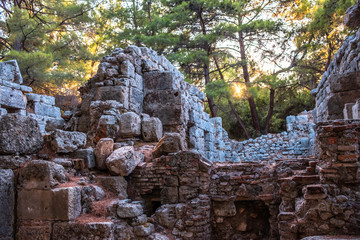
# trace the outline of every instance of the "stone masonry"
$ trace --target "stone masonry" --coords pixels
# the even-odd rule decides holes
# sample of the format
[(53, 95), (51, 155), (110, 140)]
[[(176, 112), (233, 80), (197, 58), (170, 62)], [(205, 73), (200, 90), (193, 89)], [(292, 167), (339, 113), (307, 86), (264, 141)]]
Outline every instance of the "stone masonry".
[[(77, 110), (62, 114), (54, 105), (54, 98), (30, 93), (32, 89), (22, 85), (22, 77), (15, 61), (0, 63), (0, 240), (68, 239), (75, 240), (93, 239), (116, 240), (269, 239), (291, 240), (330, 239), (360, 239), (360, 192), (359, 149), (360, 139), (359, 100), (358, 68), (360, 60), (356, 54), (360, 42), (358, 34), (349, 38), (339, 51), (316, 91), (317, 109), (287, 118), (287, 131), (279, 134), (271, 134), (242, 142), (230, 140), (222, 126), (221, 118), (211, 118), (203, 110), (204, 94), (195, 87), (185, 82), (180, 72), (167, 60), (150, 49), (131, 46), (125, 49), (118, 49), (101, 61), (97, 74), (80, 90), (82, 102)], [(347, 26), (357, 26), (357, 21), (352, 20), (360, 8), (358, 3), (348, 11)]]

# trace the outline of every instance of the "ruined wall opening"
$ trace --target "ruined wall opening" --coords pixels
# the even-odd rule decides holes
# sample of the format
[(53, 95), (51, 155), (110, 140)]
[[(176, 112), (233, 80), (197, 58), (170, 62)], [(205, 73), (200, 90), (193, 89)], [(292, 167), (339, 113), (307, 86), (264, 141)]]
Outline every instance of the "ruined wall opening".
[[(234, 209), (222, 209), (222, 214), (216, 210), (219, 203), (213, 202), (214, 209), (213, 216), (213, 234), (212, 239), (229, 239), (233, 240), (238, 239), (245, 239), (264, 240), (270, 238), (270, 231), (271, 229), (269, 220), (270, 216), (269, 209), (263, 201), (237, 201), (232, 203), (230, 207)], [(226, 216), (220, 216), (222, 215), (228, 215)], [(223, 205), (222, 207), (227, 207)]]
[(141, 196), (144, 200), (144, 213), (149, 217), (155, 213), (157, 209), (161, 206), (161, 202), (160, 195), (161, 190), (159, 189), (153, 189), (151, 193), (149, 194), (141, 195)]

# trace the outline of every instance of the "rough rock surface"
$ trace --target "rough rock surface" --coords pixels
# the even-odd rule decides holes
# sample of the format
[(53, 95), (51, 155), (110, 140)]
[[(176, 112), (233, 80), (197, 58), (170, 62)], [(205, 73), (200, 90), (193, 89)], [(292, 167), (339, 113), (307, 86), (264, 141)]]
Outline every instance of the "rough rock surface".
[(150, 141), (156, 142), (160, 140), (163, 135), (163, 128), (160, 119), (154, 117), (148, 118), (146, 117), (142, 119), (142, 121), (141, 130), (144, 141), (147, 141), (152, 142)]
[(114, 143), (113, 139), (109, 138), (102, 138), (97, 144), (95, 150), (95, 158), (96, 166), (98, 169), (103, 170), (107, 169), (106, 164), (106, 160), (109, 155), (113, 152)]
[(69, 132), (61, 130), (56, 130), (49, 136), (48, 141), (50, 143), (53, 150), (58, 153), (68, 153), (73, 152), (80, 148), (85, 146), (86, 144), (86, 134), (79, 132)]
[(140, 135), (141, 133), (141, 120), (140, 116), (135, 113), (131, 112), (127, 112), (127, 113), (122, 114), (120, 118), (120, 126), (119, 135), (122, 137), (135, 137)]
[(36, 160), (32, 161), (22, 169), (21, 168), (19, 179), (20, 186), (25, 189), (49, 189), (53, 188), (60, 183), (63, 183), (68, 180), (64, 167), (56, 163), (43, 160)]
[(126, 146), (128, 147), (123, 147), (116, 150), (106, 159), (106, 165), (110, 172), (110, 173), (114, 175), (127, 176), (134, 170), (136, 166), (144, 160), (144, 156), (142, 153), (134, 151), (134, 148), (131, 146)]
[(143, 208), (140, 202), (132, 202), (129, 199), (118, 201), (117, 214), (120, 218), (133, 218), (139, 216), (143, 214)]
[(4, 116), (0, 118), (0, 154), (30, 154), (34, 153), (38, 151), (42, 148), (43, 142), (43, 138), (40, 132), (37, 122), (30, 117), (22, 116), (18, 114), (10, 114)]

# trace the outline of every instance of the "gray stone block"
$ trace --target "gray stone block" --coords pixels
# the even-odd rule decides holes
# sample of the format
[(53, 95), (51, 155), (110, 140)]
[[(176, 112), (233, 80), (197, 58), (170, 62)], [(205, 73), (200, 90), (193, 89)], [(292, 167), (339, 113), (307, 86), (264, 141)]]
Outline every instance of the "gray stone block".
[(88, 168), (94, 168), (95, 166), (95, 158), (94, 149), (91, 147), (84, 149), (80, 149), (74, 152), (71, 156), (75, 158), (79, 158), (84, 159), (85, 165)]
[(135, 70), (134, 65), (129, 61), (127, 60), (122, 62), (120, 67), (121, 73), (122, 74), (127, 76), (130, 77), (134, 78), (135, 76)]
[(10, 81), (16, 83), (21, 84), (23, 83), (23, 79), (17, 62), (16, 60), (9, 60), (11, 61), (0, 62), (0, 80)]
[(40, 95), (40, 101), (44, 103), (45, 104), (53, 106), (55, 105), (55, 97), (51, 96), (44, 95)]
[(68, 153), (73, 152), (80, 148), (85, 146), (86, 144), (87, 138), (85, 133), (79, 132), (71, 132), (59, 130), (57, 128), (52, 134), (48, 136), (47, 140), (51, 145), (51, 147), (55, 152), (60, 153)]
[(101, 170), (106, 170), (106, 159), (113, 151), (114, 143), (113, 139), (109, 138), (103, 138), (101, 139), (100, 139), (96, 146), (95, 153), (95, 157), (96, 167)]
[(140, 116), (135, 113), (131, 112), (127, 112), (127, 113), (122, 114), (120, 118), (120, 126), (119, 135), (122, 137), (131, 137), (140, 136), (141, 134), (141, 120)]
[(41, 96), (41, 95), (33, 93), (27, 93), (26, 95), (27, 101), (40, 102)]
[(36, 121), (30, 117), (13, 114), (8, 114), (0, 118), (0, 154), (16, 154), (14, 153), (23, 154), (31, 154), (36, 152), (42, 148), (43, 144), (43, 138), (41, 134), (40, 130)]
[(104, 101), (109, 100), (114, 100), (122, 104), (123, 104), (124, 108), (128, 109), (129, 101), (129, 90), (127, 87), (123, 86), (106, 86), (102, 87), (98, 87), (96, 90), (95, 99), (98, 100)]
[(19, 168), (31, 160), (31, 158), (30, 156), (26, 156), (8, 155), (0, 155), (0, 169), (17, 169)]
[(21, 90), (14, 90), (8, 87), (2, 86), (0, 86), (0, 104), (3, 108), (18, 109), (25, 109), (26, 107), (26, 99)]
[(59, 108), (46, 104), (42, 102), (33, 102), (28, 105), (28, 106), (32, 112), (39, 115), (51, 117), (56, 118), (61, 118), (61, 112)]
[(128, 184), (124, 177), (120, 176), (97, 176), (96, 180), (98, 184), (99, 184), (105, 189), (110, 192), (115, 194), (121, 199), (126, 199), (128, 196), (127, 192), (127, 188)]
[(134, 147), (130, 146), (126, 146), (118, 149), (113, 152), (106, 160), (106, 165), (112, 175), (128, 176), (135, 168), (136, 166), (144, 160), (144, 156), (142, 153), (134, 151)]
[(143, 208), (140, 202), (131, 202), (130, 199), (125, 199), (127, 200), (122, 200), (118, 202), (117, 213), (118, 217), (123, 218), (133, 218), (139, 216), (143, 214)]
[(0, 169), (0, 226), (0, 239), (13, 239), (14, 227), (14, 222), (15, 218), (14, 214), (15, 200), (14, 175), (12, 170), (6, 169)]
[(145, 92), (149, 90), (178, 90), (180, 87), (180, 83), (178, 75), (174, 72), (172, 72), (168, 71), (168, 72), (155, 71), (153, 72), (146, 72), (144, 75), (144, 88)]
[(160, 119), (152, 117), (150, 118), (143, 118), (142, 123), (142, 128), (141, 128), (143, 140), (146, 141), (159, 141), (163, 134), (163, 127), (161, 122)]

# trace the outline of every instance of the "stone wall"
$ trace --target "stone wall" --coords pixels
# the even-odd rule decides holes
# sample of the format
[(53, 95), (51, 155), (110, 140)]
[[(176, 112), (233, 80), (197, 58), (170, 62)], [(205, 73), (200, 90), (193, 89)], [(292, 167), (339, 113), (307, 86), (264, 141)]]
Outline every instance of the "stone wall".
[(360, 95), (359, 85), (360, 79), (359, 70), (360, 72), (360, 29), (356, 34), (348, 37), (335, 55), (333, 60), (324, 74), (317, 88), (311, 92), (316, 96), (316, 118), (317, 122), (339, 119), (344, 119), (343, 110), (346, 103), (355, 103)]

